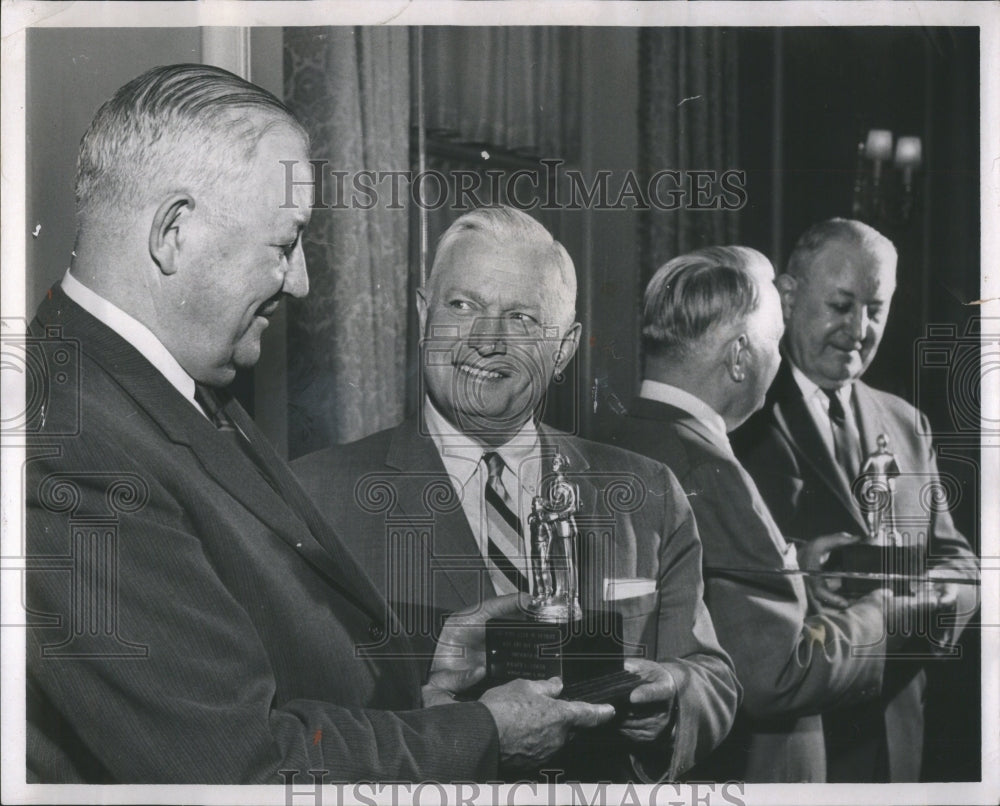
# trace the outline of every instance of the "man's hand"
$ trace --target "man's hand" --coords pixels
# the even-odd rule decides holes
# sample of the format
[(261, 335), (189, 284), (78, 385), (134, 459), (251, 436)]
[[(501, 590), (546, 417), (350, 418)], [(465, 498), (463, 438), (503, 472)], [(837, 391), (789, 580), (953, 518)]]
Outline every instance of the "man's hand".
[[(844, 532), (826, 535), (796, 545), (796, 549), (800, 569), (807, 571), (821, 571), (832, 550), (838, 547), (858, 542), (860, 538)], [(840, 586), (840, 580), (819, 578), (806, 575), (804, 581), (808, 598), (815, 609), (821, 609), (822, 606), (831, 607), (842, 610), (848, 607), (850, 602), (835, 592)]]
[(628, 739), (639, 742), (648, 742), (657, 738), (670, 724), (674, 713), (675, 703), (678, 693), (673, 677), (665, 666), (652, 660), (637, 658), (625, 658), (625, 669), (640, 676), (643, 682), (632, 691), (629, 698), (631, 707), (619, 727), (619, 732)]
[(488, 707), (496, 723), (500, 742), (501, 762), (508, 767), (525, 770), (537, 768), (562, 747), (575, 729), (595, 727), (610, 720), (616, 714), (613, 706), (606, 704), (596, 705), (580, 702), (555, 699), (562, 690), (562, 684), (558, 677), (543, 681), (516, 680), (486, 691), (479, 701)]
[(440, 634), (431, 667), (431, 675), (445, 670), (466, 672), (485, 667), (485, 624), (489, 619), (499, 617), (511, 617), (527, 606), (530, 599), (526, 594), (511, 594), (484, 600), (480, 605), (454, 613), (447, 619)]

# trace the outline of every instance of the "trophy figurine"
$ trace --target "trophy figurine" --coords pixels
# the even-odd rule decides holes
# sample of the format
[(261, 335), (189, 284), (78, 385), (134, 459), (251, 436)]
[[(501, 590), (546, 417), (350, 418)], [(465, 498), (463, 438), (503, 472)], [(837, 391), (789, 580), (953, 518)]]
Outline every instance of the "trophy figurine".
[(858, 480), (860, 484), (858, 498), (868, 526), (868, 541), (870, 545), (882, 546), (897, 545), (898, 537), (895, 530), (894, 505), (895, 479), (900, 472), (894, 456), (888, 449), (888, 438), (883, 434), (878, 434), (876, 451), (869, 455), (861, 469)]
[(547, 486), (547, 495), (534, 497), (529, 517), (531, 590), (530, 600), (520, 618), (492, 619), (486, 623), (487, 688), (516, 678), (539, 679), (560, 676), (564, 680), (563, 697), (594, 702), (627, 701), (628, 694), (641, 681), (637, 675), (624, 671), (621, 617), (616, 611), (595, 613), (583, 611), (579, 598), (578, 533), (576, 517), (581, 508), (579, 486), (566, 478), (567, 458), (557, 453), (552, 462), (552, 477)]
[(578, 486), (568, 481), (562, 471), (568, 464), (562, 455), (556, 454), (553, 461), (554, 479), (551, 484), (548, 499), (538, 496), (534, 497), (529, 521), (532, 581), (532, 596), (528, 615), (537, 621), (557, 623), (568, 623), (579, 621), (583, 615), (578, 596), (577, 561), (577, 531), (575, 516), (580, 507)]
[(851, 576), (843, 578), (842, 591), (848, 596), (861, 595), (879, 587), (891, 587), (897, 595), (909, 594), (922, 573), (921, 553), (916, 547), (903, 545), (896, 527), (895, 506), (895, 486), (900, 470), (885, 434), (879, 434), (876, 440), (876, 450), (867, 456), (852, 489), (865, 520), (867, 531), (864, 542), (834, 548), (823, 570), (848, 572)]

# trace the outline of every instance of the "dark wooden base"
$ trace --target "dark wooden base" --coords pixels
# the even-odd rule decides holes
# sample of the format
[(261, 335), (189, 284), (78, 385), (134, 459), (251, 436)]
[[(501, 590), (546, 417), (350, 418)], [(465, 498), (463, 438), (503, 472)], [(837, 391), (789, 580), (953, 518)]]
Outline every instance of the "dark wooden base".
[(824, 567), (824, 571), (842, 571), (874, 574), (880, 577), (865, 579), (845, 577), (840, 591), (847, 597), (859, 596), (881, 587), (890, 587), (896, 595), (910, 595), (927, 570), (922, 551), (916, 547), (880, 546), (861, 544), (853, 544), (833, 549)]
[(615, 612), (601, 614), (585, 613), (583, 619), (569, 624), (555, 624), (519, 619), (492, 619), (486, 624), (487, 688), (520, 678), (536, 680), (559, 676), (564, 682), (563, 698), (593, 702), (627, 702), (629, 693), (641, 682), (639, 676), (624, 670), (621, 615)]

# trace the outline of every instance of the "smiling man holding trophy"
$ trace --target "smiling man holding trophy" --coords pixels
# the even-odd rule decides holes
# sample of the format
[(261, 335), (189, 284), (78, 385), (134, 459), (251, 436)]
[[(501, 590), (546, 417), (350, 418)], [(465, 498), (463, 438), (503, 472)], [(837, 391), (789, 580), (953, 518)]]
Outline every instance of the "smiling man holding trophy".
[[(600, 732), (580, 733), (565, 754), (565, 774), (588, 780), (675, 779), (722, 740), (731, 725), (740, 692), (730, 660), (718, 645), (702, 596), (701, 551), (691, 511), (676, 480), (665, 466), (630, 453), (558, 432), (538, 422), (548, 384), (573, 358), (582, 328), (575, 320), (576, 276), (570, 256), (542, 225), (521, 211), (500, 207), (477, 209), (458, 218), (441, 237), (429, 279), (417, 298), (422, 334), (421, 367), (424, 393), (420, 416), (348, 446), (333, 447), (296, 460), (295, 470), (318, 504), (336, 523), (351, 523), (352, 549), (394, 607), (399, 620), (431, 660), (444, 614), (476, 606), (497, 595), (521, 592), (535, 597), (522, 619), (544, 625), (543, 613), (557, 630), (576, 622), (612, 626), (607, 635), (627, 657), (617, 670), (635, 675), (613, 725)], [(596, 611), (604, 620), (575, 619), (577, 596), (581, 615)], [(530, 766), (524, 759), (507, 759), (509, 771)], [(564, 680), (548, 680), (555, 695), (561, 692)]]
[[(764, 408), (736, 433), (732, 446), (757, 485), (781, 531), (801, 539), (803, 548), (815, 555), (824, 535), (840, 530), (855, 536), (821, 547), (832, 556), (825, 569), (848, 571), (838, 590), (828, 590), (825, 579), (811, 580), (813, 594), (828, 607), (844, 609), (853, 595), (883, 584), (899, 594), (922, 596), (922, 617), (912, 626), (913, 650), (927, 654), (947, 652), (978, 605), (978, 565), (964, 536), (954, 526), (942, 486), (927, 418), (904, 400), (866, 385), (861, 379), (875, 357), (884, 332), (896, 283), (897, 251), (890, 240), (863, 222), (836, 218), (813, 225), (799, 238), (784, 273), (776, 279), (786, 331), (782, 347), (786, 359), (767, 395)], [(922, 753), (925, 672), (919, 663), (901, 659), (887, 663), (880, 700), (823, 715), (830, 782), (919, 781)]]

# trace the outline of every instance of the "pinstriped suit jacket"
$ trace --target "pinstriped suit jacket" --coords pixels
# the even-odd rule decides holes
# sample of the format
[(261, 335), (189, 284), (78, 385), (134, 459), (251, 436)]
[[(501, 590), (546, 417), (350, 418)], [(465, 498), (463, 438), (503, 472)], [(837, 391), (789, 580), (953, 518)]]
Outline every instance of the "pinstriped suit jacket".
[(327, 780), (482, 779), (495, 775), (498, 758), (497, 730), (486, 707), (473, 703), (420, 710), (420, 671), (395, 630), (383, 599), (237, 403), (227, 411), (248, 436), (269, 477), (192, 407), (135, 349), (54, 288), (30, 328), (41, 365), (26, 470), (28, 582), (26, 599), (32, 625), (27, 632), (27, 769), (28, 781), (130, 783), (283, 783), (296, 771), (298, 787), (313, 785), (308, 770), (328, 770)]

